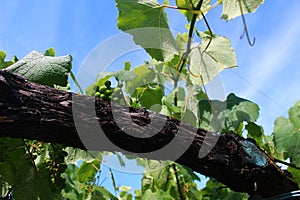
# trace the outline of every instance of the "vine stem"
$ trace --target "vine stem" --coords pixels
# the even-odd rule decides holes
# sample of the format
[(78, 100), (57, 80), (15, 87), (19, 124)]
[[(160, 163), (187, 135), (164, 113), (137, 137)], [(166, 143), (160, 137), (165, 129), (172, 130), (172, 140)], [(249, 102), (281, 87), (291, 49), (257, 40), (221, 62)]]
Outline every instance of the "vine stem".
[(181, 200), (184, 200), (184, 197), (182, 193), (179, 180), (177, 170), (175, 163), (174, 164), (173, 162), (172, 167), (174, 171), (174, 173), (176, 180), (177, 185), (179, 194)]
[(216, 3), (212, 5), (208, 8), (204, 10), (200, 11), (202, 10), (197, 10), (193, 8), (193, 9), (181, 7), (164, 4), (158, 6), (160, 7), (172, 9), (187, 11), (188, 11), (193, 14), (197, 14), (198, 15), (204, 12), (206, 12), (214, 8), (220, 4), (220, 1), (217, 1)]
[(23, 138), (23, 142), (26, 149), (30, 156), (30, 159), (34, 167), (35, 172), (39, 171), (38, 170), (36, 165), (35, 164), (33, 156), (29, 148), (24, 139)]
[[(189, 33), (188, 35), (187, 50), (186, 50), (181, 58), (180, 62), (179, 62), (178, 66), (180, 66), (178, 70), (178, 74), (174, 82), (175, 82), (174, 87), (176, 86), (177, 88), (177, 85), (179, 78), (181, 72), (187, 60), (187, 58), (191, 51), (191, 47), (193, 35), (195, 25), (197, 18), (199, 14), (193, 14), (192, 19), (190, 23)], [(203, 0), (200, 0), (195, 8), (192, 9), (197, 10), (201, 11), (200, 10), (203, 2)], [(177, 96), (175, 93), (174, 101), (174, 105), (177, 106)]]

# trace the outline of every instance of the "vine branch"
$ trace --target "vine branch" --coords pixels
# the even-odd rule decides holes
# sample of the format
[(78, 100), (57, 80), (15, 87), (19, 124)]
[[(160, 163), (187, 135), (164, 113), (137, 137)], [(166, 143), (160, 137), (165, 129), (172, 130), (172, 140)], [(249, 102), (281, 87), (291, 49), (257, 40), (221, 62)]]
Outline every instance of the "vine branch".
[[(60, 144), (82, 149), (86, 149), (80, 136), (73, 115), (80, 116), (80, 127), (93, 143), (93, 137), (100, 136), (109, 140), (114, 145), (98, 142), (89, 150), (108, 151), (120, 151), (149, 159), (162, 160), (172, 160), (175, 151), (167, 151), (162, 154), (156, 155), (151, 153), (169, 144), (176, 136), (176, 148), (188, 148), (174, 161), (206, 176), (212, 177), (226, 185), (231, 189), (238, 192), (245, 192), (251, 195), (258, 194), (263, 197), (269, 197), (300, 189), (297, 184), (290, 179), (289, 174), (284, 172), (275, 164), (275, 160), (269, 156), (255, 144), (257, 150), (267, 157), (267, 164), (261, 167), (250, 160), (243, 144), (245, 139), (235, 134), (219, 134), (191, 126), (176, 119), (141, 109), (130, 108), (115, 104), (113, 108), (122, 114), (120, 122), (116, 122), (112, 110), (112, 103), (97, 98), (79, 95), (57, 90), (53, 88), (29, 82), (23, 78), (6, 71), (0, 71), (0, 138), (6, 137), (27, 139)], [(153, 136), (148, 136), (147, 128), (154, 116), (159, 121), (165, 122), (163, 127)], [(217, 141), (216, 145), (211, 143), (212, 148), (205, 157), (200, 158), (199, 153), (203, 145), (211, 141)], [(137, 138), (129, 135), (123, 131), (129, 129), (142, 137)], [(95, 104), (94, 112), (81, 112), (91, 108), (91, 101)], [(93, 128), (96, 123), (103, 132), (96, 132)], [(78, 106), (79, 110), (74, 111), (72, 106)], [(192, 143), (188, 142), (192, 138)]]

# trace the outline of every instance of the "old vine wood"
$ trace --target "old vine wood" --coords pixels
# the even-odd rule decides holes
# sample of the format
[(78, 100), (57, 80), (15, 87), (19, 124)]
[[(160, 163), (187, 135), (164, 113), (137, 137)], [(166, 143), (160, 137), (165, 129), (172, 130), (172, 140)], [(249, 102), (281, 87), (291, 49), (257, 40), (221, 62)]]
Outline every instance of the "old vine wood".
[[(264, 197), (273, 196), (298, 189), (297, 184), (290, 180), (289, 175), (283, 171), (274, 163), (273, 159), (257, 146), (257, 147), (268, 159), (266, 165), (262, 166), (255, 165), (247, 159), (247, 153), (242, 145), (245, 139), (235, 134), (224, 134), (220, 135), (201, 129), (197, 129), (195, 133), (195, 128), (176, 119), (168, 117), (162, 129), (158, 130), (157, 134), (151, 137), (135, 138), (123, 132), (124, 126), (121, 130), (113, 118), (111, 103), (98, 98), (76, 95), (76, 103), (71, 99), (75, 94), (58, 90), (45, 86), (30, 82), (21, 77), (6, 71), (0, 71), (0, 137), (7, 137), (29, 139), (52, 143), (59, 143), (64, 145), (82, 149), (86, 149), (76, 129), (73, 116), (75, 112), (81, 112), (72, 110), (73, 102), (78, 107), (82, 108), (91, 107), (90, 102), (94, 102), (96, 117), (91, 113), (75, 113), (81, 117), (81, 128), (86, 129), (88, 134), (89, 128), (94, 122), (98, 123), (106, 137), (118, 148), (108, 147), (104, 145), (95, 146), (93, 150), (104, 151), (117, 151), (121, 148), (125, 152), (131, 152), (139, 156), (145, 155), (141, 153), (149, 152), (159, 149), (170, 142), (176, 135), (179, 129), (186, 131), (185, 137), (181, 137), (177, 145), (185, 145), (187, 139), (193, 138), (193, 142), (188, 148), (175, 162), (189, 167), (193, 170), (207, 176), (213, 177), (225, 184), (234, 191), (245, 192), (251, 195), (255, 194)], [(129, 128), (139, 134), (148, 134), (144, 130), (151, 121), (151, 116), (155, 115), (159, 119), (164, 119), (167, 117), (142, 109), (129, 108), (119, 105), (114, 105), (114, 109), (118, 109), (119, 112), (124, 113), (122, 120), (124, 125), (131, 124)], [(217, 143), (208, 154), (203, 158), (199, 158), (199, 150), (203, 142), (204, 138), (214, 138), (218, 137)], [(169, 155), (165, 155), (166, 157), (146, 157), (153, 159), (166, 159)], [(172, 152), (168, 152), (170, 157)]]

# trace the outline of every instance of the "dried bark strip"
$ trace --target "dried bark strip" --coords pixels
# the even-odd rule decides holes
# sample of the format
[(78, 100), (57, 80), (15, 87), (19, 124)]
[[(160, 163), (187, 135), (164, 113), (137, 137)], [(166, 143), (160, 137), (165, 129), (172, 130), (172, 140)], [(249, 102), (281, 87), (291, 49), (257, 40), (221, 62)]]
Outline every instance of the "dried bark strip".
[[(265, 152), (259, 149), (268, 159), (266, 165), (261, 166), (251, 163), (242, 143), (245, 139), (233, 134), (226, 134), (220, 135), (201, 129), (196, 129), (175, 119), (150, 112), (143, 109), (126, 108), (119, 105), (113, 105), (113, 109), (121, 113), (117, 124), (112, 111), (112, 103), (91, 97), (81, 96), (33, 83), (6, 71), (0, 71), (0, 137), (6, 137), (32, 139), (47, 142), (58, 143), (82, 149), (87, 149), (78, 133), (78, 129), (86, 131), (87, 135), (92, 137), (101, 134), (110, 140), (114, 145), (94, 144), (93, 150), (120, 151), (121, 148), (126, 153), (130, 152), (140, 156), (159, 160), (172, 158), (173, 151), (168, 151), (163, 155), (145, 154), (159, 149), (170, 143), (176, 135), (180, 138), (176, 144), (180, 147), (188, 145), (187, 150), (175, 161), (207, 176), (213, 177), (235, 191), (259, 195), (263, 197), (269, 197), (298, 189), (297, 184), (291, 181), (287, 175), (281, 170)], [(219, 139), (208, 155), (203, 158), (199, 158), (199, 151), (205, 138), (209, 140)], [(156, 130), (157, 134), (153, 136), (147, 136), (147, 128), (154, 116), (157, 121), (165, 121), (163, 128)], [(95, 122), (100, 125), (103, 132), (94, 133), (90, 127), (94, 126)], [(123, 130), (129, 130), (145, 137), (137, 138), (126, 134)], [(80, 124), (75, 127), (74, 115), (80, 116)], [(88, 113), (80, 111), (95, 109), (95, 112)], [(179, 130), (186, 134), (178, 134)], [(188, 143), (192, 138), (192, 145)], [(74, 106), (79, 109), (73, 110)], [(91, 102), (96, 103), (91, 106)]]

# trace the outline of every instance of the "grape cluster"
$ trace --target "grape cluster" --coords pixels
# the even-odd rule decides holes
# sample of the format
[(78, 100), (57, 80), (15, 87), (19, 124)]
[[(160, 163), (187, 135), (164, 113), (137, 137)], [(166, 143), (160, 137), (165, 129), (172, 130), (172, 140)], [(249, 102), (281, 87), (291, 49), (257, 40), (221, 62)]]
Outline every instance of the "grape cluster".
[(68, 155), (66, 151), (64, 151), (63, 146), (59, 144), (51, 144), (51, 148), (49, 148), (49, 157), (46, 162), (49, 166), (50, 172), (51, 170), (50, 175), (51, 181), (54, 187), (52, 189), (56, 190), (57, 191), (61, 191), (66, 185), (65, 180), (66, 179), (61, 176), (65, 171), (67, 167), (67, 166), (64, 160), (67, 155)]
[(122, 84), (118, 84), (118, 86), (116, 87), (111, 87), (111, 80), (110, 82), (109, 80), (105, 82), (104, 85), (98, 86), (96, 87), (95, 96), (107, 101), (113, 101), (118, 103), (119, 101), (120, 103), (120, 98), (122, 97), (121, 90)]

